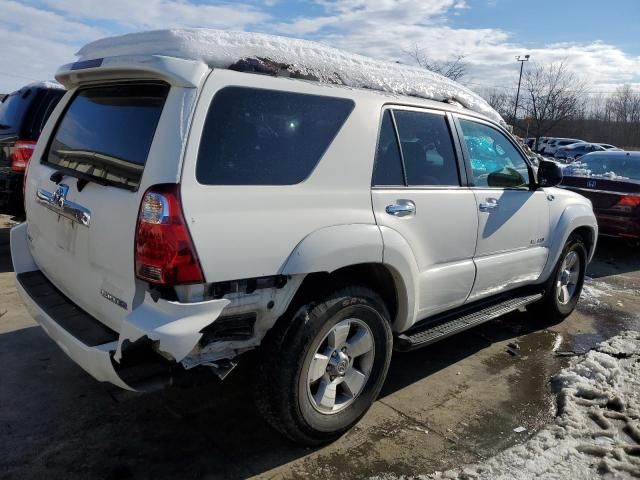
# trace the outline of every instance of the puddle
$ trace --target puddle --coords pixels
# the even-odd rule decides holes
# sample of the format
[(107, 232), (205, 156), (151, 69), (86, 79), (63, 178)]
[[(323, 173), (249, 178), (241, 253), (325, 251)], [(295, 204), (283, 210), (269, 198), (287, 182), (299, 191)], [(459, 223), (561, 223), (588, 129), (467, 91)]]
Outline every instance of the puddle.
[(577, 333), (575, 334), (565, 334), (561, 343), (556, 352), (559, 354), (566, 353), (571, 353), (579, 355), (585, 354), (590, 350), (595, 348), (597, 344), (607, 339), (606, 337), (597, 333)]

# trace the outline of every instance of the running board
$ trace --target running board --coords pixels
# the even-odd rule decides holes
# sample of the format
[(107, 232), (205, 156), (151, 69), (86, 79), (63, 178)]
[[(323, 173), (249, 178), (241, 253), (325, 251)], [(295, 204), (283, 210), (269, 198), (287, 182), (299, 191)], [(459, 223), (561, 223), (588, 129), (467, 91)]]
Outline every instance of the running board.
[(457, 318), (446, 317), (439, 323), (434, 321), (427, 323), (423, 328), (415, 327), (406, 332), (395, 337), (395, 349), (401, 351), (408, 351), (430, 345), (445, 338), (519, 309), (542, 298), (542, 293), (512, 297), (507, 300), (473, 311), (466, 310)]

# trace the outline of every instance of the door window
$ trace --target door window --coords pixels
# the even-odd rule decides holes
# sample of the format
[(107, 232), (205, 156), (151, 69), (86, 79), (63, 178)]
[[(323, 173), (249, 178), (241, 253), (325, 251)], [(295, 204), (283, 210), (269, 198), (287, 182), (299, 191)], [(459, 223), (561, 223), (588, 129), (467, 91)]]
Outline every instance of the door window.
[(504, 134), (487, 125), (464, 119), (459, 120), (470, 160), (472, 172), (472, 181), (474, 186), (483, 187), (506, 188), (517, 188), (528, 189), (530, 184), (528, 167), (523, 157)]
[(444, 116), (425, 112), (420, 112), (399, 110), (394, 112), (403, 157), (408, 186), (460, 186), (457, 162), (453, 147), (451, 135)]
[(373, 177), (373, 186), (405, 186), (404, 175), (402, 169), (402, 163), (392, 120), (391, 115), (391, 110), (386, 110), (384, 114), (379, 137)]

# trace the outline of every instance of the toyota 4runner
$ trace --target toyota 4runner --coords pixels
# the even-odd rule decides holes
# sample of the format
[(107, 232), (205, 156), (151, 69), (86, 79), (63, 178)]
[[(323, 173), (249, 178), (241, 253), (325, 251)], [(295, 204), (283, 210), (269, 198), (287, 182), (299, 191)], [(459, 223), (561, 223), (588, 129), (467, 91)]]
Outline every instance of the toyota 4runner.
[[(406, 351), (424, 346), (514, 310), (531, 307), (539, 320), (564, 318), (574, 310), (597, 239), (597, 226), (590, 202), (578, 194), (554, 188), (562, 178), (557, 164), (543, 161), (535, 172), (522, 150), (496, 120), (460, 104), (484, 105), (461, 86), (457, 101), (446, 101), (456, 84), (398, 65), (369, 62), (355, 56), (323, 81), (326, 70), (305, 67), (320, 62), (304, 56), (325, 52), (336, 63), (341, 57), (335, 51), (304, 42), (283, 49), (295, 57), (290, 65), (239, 45), (244, 55), (231, 65), (215, 58), (227, 59), (231, 43), (225, 39), (222, 53), (209, 62), (190, 56), (188, 41), (162, 52), (162, 41), (146, 42), (134, 35), (118, 38), (59, 70), (56, 78), (69, 89), (53, 113), (34, 152), (26, 184), (26, 221), (11, 230), (11, 249), (19, 292), (32, 315), (65, 353), (96, 379), (130, 390), (145, 390), (191, 368), (210, 369), (224, 377), (246, 351), (257, 349), (254, 384), (257, 405), (271, 425), (295, 441), (311, 444), (332, 440), (355, 424), (379, 395), (394, 349)], [(415, 74), (448, 87), (447, 95), (404, 95), (389, 84), (396, 71), (405, 80)], [(273, 37), (255, 36), (247, 45), (273, 45)], [(378, 82), (367, 67), (385, 69), (384, 79)]]

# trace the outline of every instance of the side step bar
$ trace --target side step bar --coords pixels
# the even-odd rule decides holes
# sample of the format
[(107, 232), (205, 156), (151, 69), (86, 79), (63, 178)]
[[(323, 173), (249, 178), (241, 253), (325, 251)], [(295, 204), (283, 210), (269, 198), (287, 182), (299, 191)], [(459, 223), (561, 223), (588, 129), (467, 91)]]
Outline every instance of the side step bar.
[(405, 333), (396, 336), (394, 348), (399, 351), (409, 351), (430, 345), (445, 338), (519, 309), (542, 298), (543, 293), (538, 293), (509, 298), (501, 302), (492, 304), (472, 311), (466, 310), (456, 317), (447, 316), (440, 322), (435, 321), (429, 322), (423, 326), (414, 327)]

